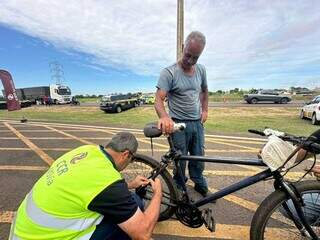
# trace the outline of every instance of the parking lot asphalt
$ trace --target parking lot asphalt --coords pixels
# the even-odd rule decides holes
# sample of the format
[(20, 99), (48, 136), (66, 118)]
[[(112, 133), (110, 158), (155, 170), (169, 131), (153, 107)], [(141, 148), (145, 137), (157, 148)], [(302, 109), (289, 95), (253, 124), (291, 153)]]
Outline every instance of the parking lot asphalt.
[[(0, 239), (7, 239), (13, 214), (17, 209), (21, 201), (30, 190), (39, 177), (46, 171), (53, 161), (67, 151), (84, 144), (105, 144), (116, 133), (120, 131), (129, 131), (135, 134), (139, 142), (139, 152), (146, 155), (151, 156), (150, 144), (149, 139), (145, 138), (141, 130), (137, 129), (124, 129), (109, 127), (62, 124), (33, 122), (23, 123), (16, 121), (0, 120)], [(213, 209), (216, 226), (216, 233), (211, 233), (204, 227), (193, 229), (185, 226), (176, 220), (172, 220), (158, 223), (154, 232), (154, 239), (249, 239), (249, 230), (252, 217), (259, 204), (267, 195), (273, 191), (273, 181), (263, 181), (218, 200), (216, 204), (211, 204), (207, 206)], [(256, 158), (256, 154), (266, 141), (261, 138), (238, 137), (215, 135), (206, 135), (206, 155), (211, 156), (243, 158)], [(251, 176), (263, 169), (262, 167), (207, 163), (204, 173), (208, 180), (212, 193), (240, 180), (247, 176)], [(154, 158), (158, 160), (169, 149), (165, 137), (154, 139)], [(301, 168), (290, 174), (291, 179), (296, 179), (303, 174)], [(196, 200), (200, 197), (189, 187), (192, 198)]]

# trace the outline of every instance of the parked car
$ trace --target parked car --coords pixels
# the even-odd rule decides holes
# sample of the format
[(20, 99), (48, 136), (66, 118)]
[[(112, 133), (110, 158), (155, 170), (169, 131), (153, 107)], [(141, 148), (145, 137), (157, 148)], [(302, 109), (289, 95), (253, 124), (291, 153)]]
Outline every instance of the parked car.
[(124, 110), (136, 107), (140, 105), (140, 98), (139, 94), (135, 94), (127, 93), (129, 94), (125, 94), (111, 95), (103, 96), (100, 105), (100, 109), (107, 113), (108, 112), (112, 112), (119, 113), (123, 111)]
[(311, 119), (311, 123), (314, 125), (318, 125), (320, 122), (320, 95), (318, 96), (317, 96), (311, 101), (305, 104), (302, 108), (300, 112), (300, 118), (303, 119)]
[[(30, 107), (32, 104), (32, 102), (28, 100), (23, 100), (21, 101), (20, 102), (21, 108)], [(7, 109), (7, 105), (6, 101), (3, 101), (5, 100), (0, 98), (0, 109)]]
[(154, 104), (155, 102), (155, 96), (153, 95), (147, 95), (140, 97), (142, 98), (142, 102), (145, 104)]
[(6, 101), (4, 97), (2, 96), (0, 96), (0, 109), (6, 109)]
[(262, 90), (255, 94), (248, 94), (244, 95), (244, 99), (247, 103), (251, 104), (255, 104), (259, 102), (271, 102), (285, 104), (291, 101), (293, 99), (287, 95), (283, 95), (271, 90)]

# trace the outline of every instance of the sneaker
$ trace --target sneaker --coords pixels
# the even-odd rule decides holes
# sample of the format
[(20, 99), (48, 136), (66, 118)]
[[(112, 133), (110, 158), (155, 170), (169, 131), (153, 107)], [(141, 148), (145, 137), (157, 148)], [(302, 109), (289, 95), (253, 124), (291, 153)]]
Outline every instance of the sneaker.
[[(206, 197), (211, 194), (211, 191), (205, 188), (198, 186), (200, 185), (195, 184), (194, 189), (194, 190), (200, 194), (204, 197)], [(215, 200), (211, 201), (211, 203), (216, 203), (217, 201), (218, 200)]]
[(208, 189), (206, 188), (201, 187), (197, 184), (194, 185), (194, 190), (200, 194), (204, 197), (206, 197), (208, 194)]

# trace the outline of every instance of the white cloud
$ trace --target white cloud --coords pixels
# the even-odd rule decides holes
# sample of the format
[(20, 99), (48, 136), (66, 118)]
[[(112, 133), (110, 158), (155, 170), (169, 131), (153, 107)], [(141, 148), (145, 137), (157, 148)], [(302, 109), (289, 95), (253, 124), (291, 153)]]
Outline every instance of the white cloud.
[[(88, 65), (93, 68), (107, 66), (129, 70), (138, 74), (151, 75), (157, 75), (161, 68), (175, 61), (176, 37), (176, 0), (130, 0), (126, 1), (112, 0), (71, 0), (67, 1), (21, 0), (12, 1), (1, 0), (0, 22), (34, 37), (39, 38), (60, 48), (68, 50), (73, 50), (85, 53), (92, 57)], [(200, 60), (207, 67), (209, 84), (213, 89), (217, 85), (223, 85), (222, 81), (229, 85), (241, 86), (239, 80), (247, 79), (253, 81), (252, 75), (265, 79), (281, 77), (281, 71), (290, 71), (294, 74), (296, 70), (311, 62), (319, 64), (320, 36), (319, 23), (320, 1), (286, 0), (279, 1), (259, 0), (255, 1), (247, 0), (228, 0), (223, 1), (211, 0), (185, 0), (185, 34), (193, 30), (201, 30), (207, 37), (207, 45), (203, 55)]]

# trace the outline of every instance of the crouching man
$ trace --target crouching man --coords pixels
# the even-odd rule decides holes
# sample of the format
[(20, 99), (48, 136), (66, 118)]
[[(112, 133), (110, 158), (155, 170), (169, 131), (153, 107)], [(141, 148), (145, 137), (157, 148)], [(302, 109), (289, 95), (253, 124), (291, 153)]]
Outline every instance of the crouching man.
[[(132, 133), (122, 132), (115, 135), (106, 146), (85, 145), (77, 148), (65, 154), (56, 160), (49, 169), (36, 183), (20, 205), (12, 225), (9, 240), (53, 239), (57, 240), (76, 239), (82, 240), (137, 239), (150, 239), (159, 215), (162, 193), (160, 179), (153, 181), (140, 176), (127, 184), (121, 176), (120, 172), (127, 167), (138, 147), (138, 142)], [(143, 210), (143, 205), (138, 196), (130, 192), (128, 188), (134, 188), (151, 183), (153, 191), (153, 196), (147, 209)]]

